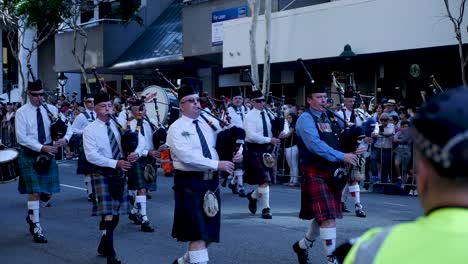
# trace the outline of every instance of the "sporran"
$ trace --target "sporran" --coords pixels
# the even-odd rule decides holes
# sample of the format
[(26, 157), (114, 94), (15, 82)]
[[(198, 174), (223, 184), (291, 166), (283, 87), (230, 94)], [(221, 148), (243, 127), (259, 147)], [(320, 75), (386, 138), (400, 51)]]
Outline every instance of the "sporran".
[(203, 207), (204, 213), (209, 217), (213, 217), (217, 215), (219, 211), (219, 203), (215, 193), (218, 189), (217, 188), (214, 192), (210, 190), (206, 191), (205, 196), (204, 194)]

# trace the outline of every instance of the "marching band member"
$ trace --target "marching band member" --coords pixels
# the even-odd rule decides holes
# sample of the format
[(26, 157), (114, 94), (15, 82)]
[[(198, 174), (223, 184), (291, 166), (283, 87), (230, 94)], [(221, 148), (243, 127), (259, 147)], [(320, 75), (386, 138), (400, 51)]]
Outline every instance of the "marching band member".
[[(130, 171), (128, 182), (128, 189), (131, 191), (136, 191), (137, 195), (134, 198), (134, 204), (129, 215), (129, 219), (133, 220), (136, 224), (140, 224), (142, 232), (155, 232), (147, 216), (146, 195), (148, 191), (156, 191), (156, 178), (149, 180), (145, 178), (144, 174), (146, 166), (153, 166), (152, 164), (159, 155), (159, 151), (154, 150), (152, 139), (152, 128), (148, 121), (143, 119), (146, 114), (145, 102), (141, 100), (137, 100), (131, 103), (131, 110), (132, 116), (137, 117), (130, 122), (130, 130), (135, 131), (139, 120), (142, 119), (142, 124), (140, 130), (140, 132), (144, 138), (144, 149), (142, 153), (142, 157), (140, 157)], [(150, 120), (155, 124), (156, 124), (156, 120)]]
[[(51, 198), (52, 194), (60, 191), (58, 171), (58, 167), (54, 156), (58, 152), (58, 148), (66, 145), (72, 134), (72, 131), (69, 125), (67, 132), (64, 137), (53, 142), (51, 135), (51, 117), (49, 116), (45, 107), (41, 106), (43, 100), (44, 92), (41, 81), (39, 80), (33, 82), (28, 82), (27, 91), (29, 102), (17, 110), (15, 120), (15, 128), (17, 141), (21, 148), (19, 150), (19, 165), (20, 173), (18, 189), (21, 194), (28, 194), (28, 200), (27, 204), (28, 210), (26, 221), (28, 223), (30, 232), (33, 237), (33, 241), (37, 243), (48, 243), (43, 233), (39, 218), (40, 199), (46, 202)], [(47, 104), (49, 110), (56, 118), (58, 115), (58, 109), (54, 106)]]
[[(341, 162), (356, 165), (358, 159), (355, 153), (343, 153), (339, 136), (344, 124), (332, 121), (333, 117), (325, 108), (327, 96), (325, 87), (315, 83), (307, 87), (307, 102), (309, 107), (299, 118), (296, 125), (296, 129), (298, 140), (299, 154), (305, 168), (305, 173), (301, 187), (301, 208), (299, 218), (312, 221), (310, 227), (304, 238), (294, 243), (293, 248), (300, 264), (308, 264), (308, 250), (319, 236), (326, 249), (328, 263), (336, 264), (337, 260), (333, 253), (336, 246), (336, 219), (342, 217), (340, 200), (343, 187), (334, 183), (334, 172)], [(356, 153), (363, 153), (366, 148), (360, 148)]]
[[(355, 206), (355, 213), (357, 217), (366, 217), (366, 214), (361, 203), (360, 198), (360, 190), (359, 181), (364, 180), (364, 173), (360, 172), (361, 173), (351, 173), (351, 178), (350, 180), (343, 190), (341, 201), (342, 211), (345, 212), (350, 212), (346, 207), (345, 200), (346, 202), (346, 193), (348, 190), (354, 200)], [(344, 108), (337, 112), (336, 114), (348, 122), (354, 124), (358, 127), (362, 127), (363, 122), (364, 122), (371, 116), (367, 116), (360, 112), (361, 109), (354, 109), (355, 97), (353, 91), (346, 91), (344, 94)], [(365, 165), (360, 166), (364, 169)]]
[(133, 164), (138, 158), (144, 147), (144, 138), (139, 134), (138, 141), (138, 145), (135, 151), (128, 154), (126, 160), (122, 159), (126, 153), (122, 153), (121, 142), (121, 135), (117, 129), (116, 124), (109, 119), (112, 112), (112, 104), (109, 97), (106, 93), (100, 93), (94, 97), (95, 105), (96, 120), (85, 128), (83, 132), (83, 137), (84, 149), (87, 161), (92, 164), (92, 183), (97, 202), (93, 203), (92, 215), (103, 217), (99, 228), (104, 229), (98, 249), (98, 253), (107, 257), (107, 264), (118, 264), (122, 263), (116, 257), (116, 253), (114, 249), (113, 235), (115, 229), (118, 224), (120, 214), (129, 214), (128, 196), (126, 178), (122, 173), (130, 170)]
[[(245, 117), (249, 110), (244, 106), (243, 101), (243, 96), (241, 91), (238, 89), (233, 91), (232, 98), (232, 104), (227, 108), (230, 118), (230, 124), (239, 128), (244, 129), (243, 121)], [(242, 163), (238, 163), (240, 164), (236, 164), (236, 168), (234, 172), (234, 177), (232, 177), (231, 181), (228, 186), (234, 194), (238, 193), (240, 197), (246, 197), (245, 190), (243, 184), (243, 176), (244, 172), (243, 167), (244, 167)]]
[(96, 118), (96, 114), (94, 110), (94, 95), (87, 94), (84, 99), (85, 110), (76, 117), (72, 125), (74, 135), (79, 136), (78, 147), (78, 155), (77, 174), (84, 174), (84, 181), (86, 188), (89, 202), (95, 201), (95, 196), (92, 188), (91, 179), (91, 166), (86, 160), (86, 159), (82, 142), (83, 142), (82, 137), (83, 131), (90, 123), (94, 122)]
[[(216, 139), (215, 131), (200, 117), (200, 99), (197, 91), (192, 86), (184, 85), (178, 91), (178, 97), (182, 116), (171, 125), (168, 132), (167, 143), (171, 149), (175, 171), (174, 182), (175, 204), (172, 236), (179, 241), (189, 241), (188, 251), (181, 257), (172, 263), (176, 264), (195, 263), (204, 264), (209, 261), (207, 248), (210, 242), (219, 242), (220, 226), (219, 197), (219, 179), (216, 171), (224, 171), (231, 174), (235, 168), (232, 161), (219, 161), (215, 147)], [(233, 161), (238, 162), (242, 160), (242, 156), (239, 154), (234, 157)], [(205, 204), (205, 196), (210, 197)]]
[(272, 219), (272, 215), (269, 202), (270, 191), (269, 190), (269, 184), (274, 182), (273, 169), (266, 167), (263, 161), (263, 154), (271, 151), (271, 144), (276, 145), (280, 144), (280, 139), (272, 136), (272, 128), (271, 121), (272, 119), (265, 109), (265, 99), (261, 91), (252, 91), (251, 98), (254, 108), (247, 113), (244, 120), (244, 127), (246, 134), (246, 150), (245, 159), (246, 171), (244, 181), (250, 184), (258, 185), (257, 189), (247, 194), (249, 202), (248, 208), (251, 213), (255, 215), (257, 208), (257, 200), (259, 200), (262, 211), (261, 217), (265, 219)]

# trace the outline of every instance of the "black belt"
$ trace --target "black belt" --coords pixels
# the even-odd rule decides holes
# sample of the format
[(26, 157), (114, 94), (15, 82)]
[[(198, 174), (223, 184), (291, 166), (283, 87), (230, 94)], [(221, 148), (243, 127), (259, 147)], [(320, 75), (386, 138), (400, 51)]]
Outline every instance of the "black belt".
[(212, 180), (219, 176), (217, 171), (211, 172), (207, 172), (189, 171), (185, 171), (175, 169), (175, 177), (178, 177), (187, 179), (206, 180)]

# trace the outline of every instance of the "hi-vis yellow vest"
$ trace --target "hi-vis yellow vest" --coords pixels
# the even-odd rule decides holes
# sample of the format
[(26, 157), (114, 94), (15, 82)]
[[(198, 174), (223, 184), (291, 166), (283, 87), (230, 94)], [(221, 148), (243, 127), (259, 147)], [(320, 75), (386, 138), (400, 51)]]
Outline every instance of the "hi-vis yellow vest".
[(344, 264), (426, 264), (431, 263), (454, 264), (468, 264), (468, 208), (442, 208), (434, 211), (427, 216), (420, 218), (413, 222), (385, 228), (376, 228), (370, 230), (360, 237), (345, 259)]

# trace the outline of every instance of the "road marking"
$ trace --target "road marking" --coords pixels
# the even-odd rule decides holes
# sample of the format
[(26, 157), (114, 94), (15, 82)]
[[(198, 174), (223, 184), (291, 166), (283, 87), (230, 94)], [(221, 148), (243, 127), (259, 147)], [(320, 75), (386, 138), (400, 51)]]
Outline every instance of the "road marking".
[(395, 203), (384, 202), (383, 204), (392, 205), (403, 207), (408, 207), (408, 205), (399, 204)]
[(59, 184), (62, 186), (74, 189), (86, 191), (88, 189), (79, 187), (63, 184)]

